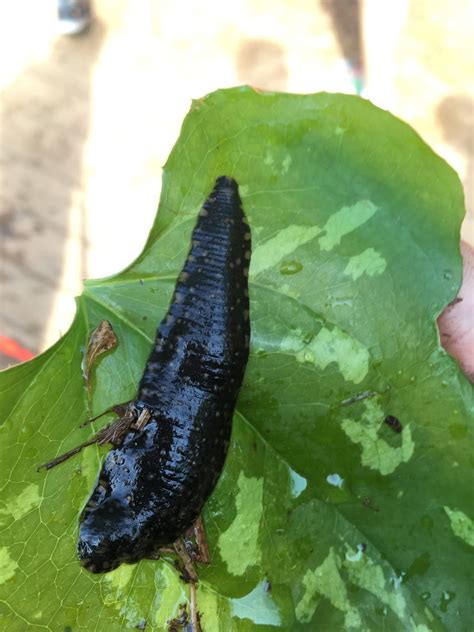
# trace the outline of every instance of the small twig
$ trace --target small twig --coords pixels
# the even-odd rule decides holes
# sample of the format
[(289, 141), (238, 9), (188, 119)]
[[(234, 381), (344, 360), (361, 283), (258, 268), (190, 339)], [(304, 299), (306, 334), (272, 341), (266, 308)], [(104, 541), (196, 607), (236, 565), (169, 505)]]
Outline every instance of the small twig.
[[(116, 447), (120, 445), (131, 426), (134, 420), (135, 414), (133, 406), (122, 404), (114, 408), (126, 411), (123, 415), (113, 423), (108, 425), (102, 429), (91, 438), (85, 442), (50, 461), (39, 466), (38, 471), (44, 468), (48, 470), (67, 460), (87, 447), (94, 444), (103, 445), (109, 443)], [(106, 413), (102, 413), (99, 417)], [(140, 414), (139, 420), (142, 416)], [(112, 409), (106, 412), (112, 411)]]
[(117, 338), (109, 321), (102, 319), (98, 327), (92, 331), (89, 337), (86, 354), (83, 363), (83, 375), (86, 382), (87, 390), (90, 396), (91, 386), (90, 378), (92, 366), (102, 354), (114, 348), (117, 344)]
[(84, 448), (97, 442), (97, 437), (93, 437), (86, 442), (85, 442), (50, 461), (42, 464), (37, 467), (37, 471), (44, 469), (49, 470), (63, 462), (67, 460), (71, 457), (78, 453)]
[(357, 394), (350, 398), (344, 400), (340, 402), (340, 406), (348, 406), (358, 402), (378, 395), (378, 393), (373, 391), (364, 391), (362, 392)]
[(194, 533), (199, 553), (198, 561), (199, 561), (205, 564), (209, 564), (211, 560), (204, 526), (201, 514), (197, 519), (194, 525)]
[(175, 550), (184, 566), (184, 569), (187, 575), (185, 578), (187, 581), (196, 583), (198, 581), (198, 577), (192, 560), (190, 555), (181, 537), (173, 544)]
[(103, 416), (107, 414), (112, 413), (122, 417), (126, 415), (133, 401), (130, 401), (110, 407), (101, 413), (94, 417), (89, 419), (82, 423), (79, 427), (82, 428), (94, 422)]
[(150, 420), (151, 416), (150, 412), (146, 409), (143, 409), (140, 414), (137, 420), (133, 425), (136, 430), (140, 430), (144, 428), (144, 427), (148, 422)]
[(197, 609), (196, 586), (196, 582), (191, 582), (190, 589), (190, 610), (192, 629), (193, 632), (202, 632), (200, 623), (199, 616)]

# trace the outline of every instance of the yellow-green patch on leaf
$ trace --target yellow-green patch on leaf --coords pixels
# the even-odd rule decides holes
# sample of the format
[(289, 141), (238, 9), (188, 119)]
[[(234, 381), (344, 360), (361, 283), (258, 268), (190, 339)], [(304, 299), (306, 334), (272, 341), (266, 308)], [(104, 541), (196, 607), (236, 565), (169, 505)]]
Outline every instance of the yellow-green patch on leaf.
[(222, 558), (225, 562), (229, 572), (235, 575), (242, 575), (249, 566), (257, 565), (261, 558), (261, 552), (258, 542), (259, 525), (262, 512), (263, 480), (252, 477), (248, 478), (241, 471), (238, 481), (238, 494), (236, 500), (237, 515), (227, 530), (220, 535), (218, 545)]
[(356, 280), (364, 274), (371, 277), (373, 276), (382, 274), (385, 270), (387, 263), (385, 259), (373, 248), (368, 248), (358, 255), (355, 255), (350, 258), (344, 271), (344, 275), (351, 276), (354, 281)]
[(373, 216), (378, 209), (370, 200), (360, 200), (352, 206), (342, 208), (331, 215), (323, 228), (324, 234), (319, 239), (319, 243), (321, 250), (326, 251), (332, 250), (335, 246), (340, 244), (342, 237), (352, 232), (365, 223)]
[(255, 277), (266, 270), (275, 266), (285, 257), (291, 254), (299, 247), (309, 242), (321, 232), (320, 228), (316, 226), (306, 226), (292, 225), (281, 230), (273, 237), (255, 247), (251, 260), (250, 272), (251, 276)]
[(375, 400), (366, 400), (364, 404), (366, 409), (361, 419), (356, 420), (345, 418), (342, 422), (342, 429), (351, 441), (360, 445), (362, 449), (361, 461), (363, 465), (378, 471), (383, 475), (392, 474), (398, 466), (411, 458), (414, 452), (414, 445), (409, 424), (404, 427), (401, 435), (401, 445), (397, 447), (391, 446), (378, 434), (383, 423), (384, 415), (383, 411)]
[(470, 546), (474, 546), (474, 522), (463, 512), (459, 510), (454, 510), (444, 505), (444, 509), (449, 518), (453, 532), (460, 538)]

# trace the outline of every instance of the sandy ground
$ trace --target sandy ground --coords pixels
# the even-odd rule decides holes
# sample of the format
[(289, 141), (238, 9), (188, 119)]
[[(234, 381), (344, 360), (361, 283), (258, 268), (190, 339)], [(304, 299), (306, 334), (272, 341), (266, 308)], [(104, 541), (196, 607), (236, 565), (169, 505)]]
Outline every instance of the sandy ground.
[[(74, 313), (73, 297), (81, 292), (82, 279), (114, 274), (140, 253), (153, 220), (160, 192), (161, 171), (192, 99), (218, 88), (247, 83), (263, 88), (298, 92), (333, 91), (356, 92), (354, 69), (364, 63), (366, 96), (411, 123), (423, 137), (459, 171), (465, 186), (467, 207), (473, 211), (474, 107), (474, 61), (470, 47), (474, 23), (472, 3), (466, 0), (447, 3), (440, 0), (359, 0), (239, 0), (227, 6), (213, 1), (131, 0), (96, 0), (94, 23), (87, 33), (78, 37), (58, 36), (54, 0), (0, 3), (0, 249), (0, 335), (11, 337), (35, 354), (48, 347), (68, 328)], [(464, 238), (474, 244), (473, 221), (464, 225)], [(2, 358), (0, 367), (14, 361)]]

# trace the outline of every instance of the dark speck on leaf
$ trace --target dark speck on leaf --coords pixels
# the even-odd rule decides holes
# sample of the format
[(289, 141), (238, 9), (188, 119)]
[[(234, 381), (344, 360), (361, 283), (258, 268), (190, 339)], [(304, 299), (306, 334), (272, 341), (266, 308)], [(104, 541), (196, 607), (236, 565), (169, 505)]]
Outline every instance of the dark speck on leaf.
[(168, 632), (177, 632), (182, 631), (193, 630), (189, 621), (186, 604), (181, 604), (179, 607), (178, 617), (168, 621)]
[(388, 425), (393, 431), (397, 433), (401, 433), (402, 429), (402, 426), (400, 420), (396, 417), (392, 415), (387, 415), (384, 420), (384, 423)]
[(269, 593), (273, 592), (272, 591), (272, 583), (270, 580), (266, 578), (263, 583), (263, 586), (264, 592)]
[(140, 285), (144, 285), (144, 280), (142, 279), (139, 280)]
[(367, 497), (362, 500), (362, 504), (365, 508), (370, 509), (375, 512), (379, 512), (379, 508), (374, 504), (370, 498)]

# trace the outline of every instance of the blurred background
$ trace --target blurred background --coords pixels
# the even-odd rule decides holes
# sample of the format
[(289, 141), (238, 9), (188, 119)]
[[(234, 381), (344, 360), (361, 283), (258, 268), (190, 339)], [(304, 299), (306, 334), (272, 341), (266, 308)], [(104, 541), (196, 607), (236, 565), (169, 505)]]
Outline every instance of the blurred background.
[[(115, 274), (140, 253), (154, 218), (160, 193), (161, 171), (192, 100), (218, 88), (247, 83), (263, 89), (307, 93), (323, 90), (358, 93), (407, 121), (457, 170), (464, 183), (468, 211), (473, 214), (474, 104), (472, 37), (474, 30), (474, 3), (470, 0), (278, 0), (236, 0), (230, 4), (209, 0), (95, 0), (90, 27), (78, 36), (59, 34), (56, 0), (3, 1), (0, 6), (0, 368), (31, 357), (53, 344), (67, 329), (74, 315), (74, 296), (81, 293), (82, 279)], [(463, 225), (463, 238), (474, 246), (473, 215)]]

